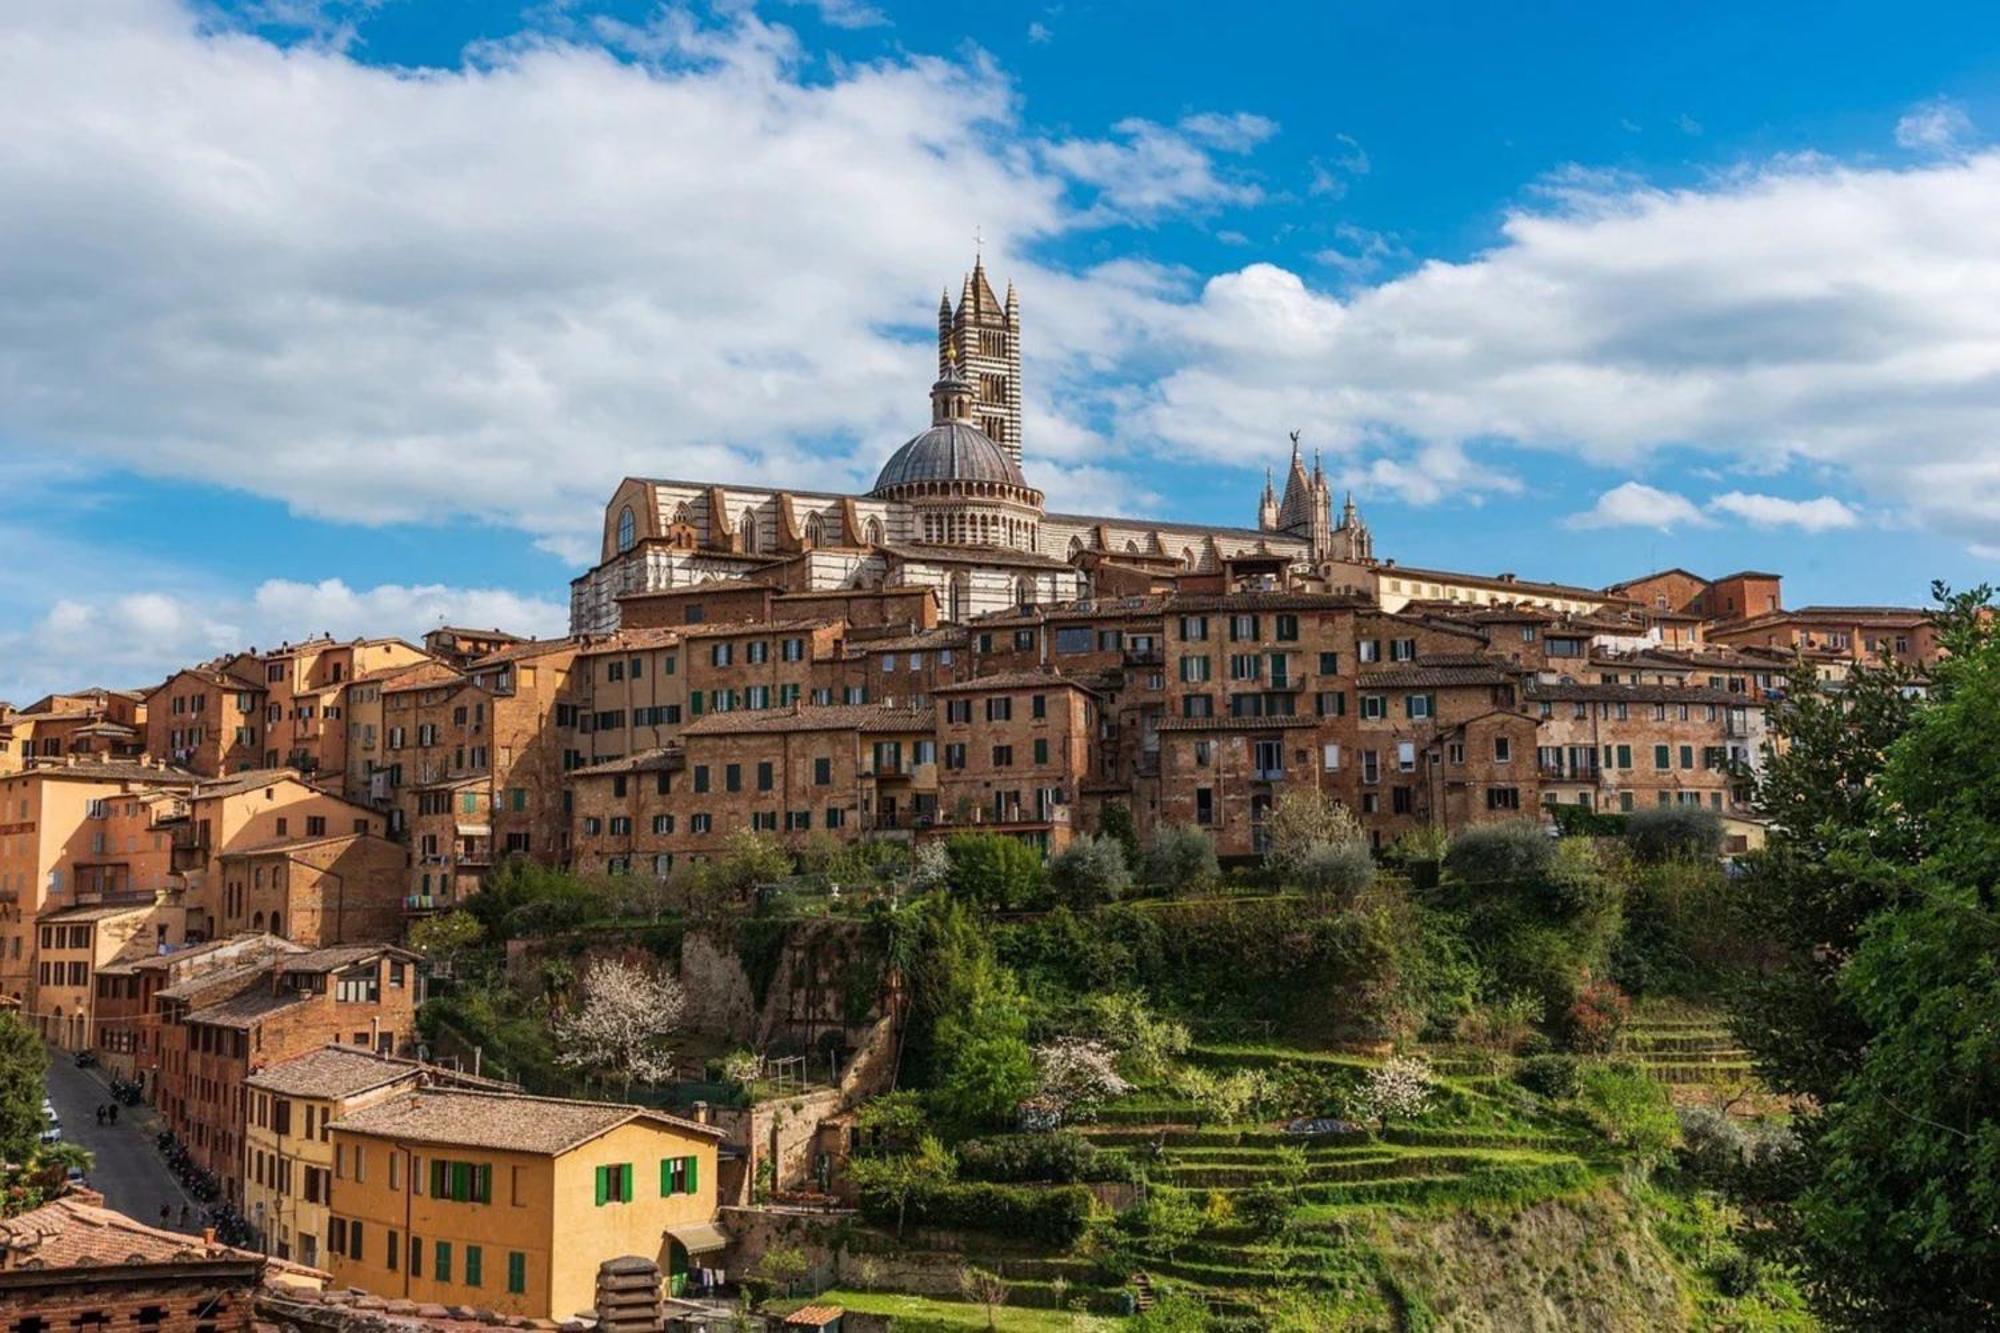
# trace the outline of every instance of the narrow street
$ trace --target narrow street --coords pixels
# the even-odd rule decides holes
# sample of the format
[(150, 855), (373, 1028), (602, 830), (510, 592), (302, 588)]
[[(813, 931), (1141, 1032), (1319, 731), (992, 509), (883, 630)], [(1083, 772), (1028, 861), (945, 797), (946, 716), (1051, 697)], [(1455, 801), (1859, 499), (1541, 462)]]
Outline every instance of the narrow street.
[(94, 1108), (112, 1101), (98, 1070), (77, 1069), (72, 1052), (50, 1049), (49, 1094), (61, 1121), (64, 1139), (91, 1151), (95, 1160), (88, 1174), (90, 1186), (104, 1194), (109, 1207), (150, 1225), (160, 1225), (162, 1204), (168, 1206), (171, 1226), (179, 1230), (182, 1205), (189, 1207), (190, 1231), (200, 1229), (201, 1209), (184, 1191), (155, 1148), (141, 1121), (152, 1119), (144, 1107), (120, 1107), (118, 1124), (98, 1125)]

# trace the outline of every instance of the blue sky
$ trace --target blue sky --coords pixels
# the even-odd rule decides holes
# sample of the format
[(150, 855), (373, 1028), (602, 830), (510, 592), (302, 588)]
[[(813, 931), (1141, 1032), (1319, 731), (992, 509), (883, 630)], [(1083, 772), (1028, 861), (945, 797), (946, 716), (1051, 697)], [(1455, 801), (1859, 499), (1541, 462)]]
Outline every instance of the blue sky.
[(2000, 11), (1967, 3), (1887, 15), (1879, 5), (1324, 4), (1214, 5), (659, 4), (112, 0), (85, 13), (50, 2), (0, 19), (0, 200), (0, 480), (15, 500), (0, 517), (0, 698), (90, 681), (137, 685), (194, 656), (321, 630), (416, 633), (443, 616), (554, 632), (608, 491), (627, 472), (865, 487), (881, 459), (926, 420), (927, 327), (940, 286), (956, 287), (979, 227), (995, 276), (1021, 284), (1028, 346), (1029, 470), (1055, 507), (1244, 522), (1294, 427), (1358, 493), (1385, 556), (1595, 584), (1663, 565), (1784, 570), (1789, 601), (1920, 602), (1934, 576), (1965, 585), (2000, 571), (2000, 154)]

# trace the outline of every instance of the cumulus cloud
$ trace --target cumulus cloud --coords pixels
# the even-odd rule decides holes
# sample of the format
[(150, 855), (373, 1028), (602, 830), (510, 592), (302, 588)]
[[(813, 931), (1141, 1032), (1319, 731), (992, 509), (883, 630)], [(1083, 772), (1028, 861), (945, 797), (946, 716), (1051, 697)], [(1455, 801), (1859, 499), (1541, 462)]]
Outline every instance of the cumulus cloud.
[(1914, 105), (1897, 120), (1895, 138), (1899, 146), (1912, 151), (1932, 153), (1949, 153), (1959, 150), (1973, 135), (1972, 122), (1963, 107), (1949, 98), (1939, 97)]
[(1646, 527), (1666, 531), (1678, 526), (1706, 526), (1711, 522), (1694, 503), (1684, 496), (1633, 481), (1625, 483), (1601, 494), (1590, 510), (1570, 515), (1565, 521), (1567, 527), (1582, 529), (1621, 527)]
[(1125, 405), (1119, 428), (1158, 447), (1236, 462), (1291, 423), (1332, 449), (1361, 452), (1400, 440), (1401, 450), (1454, 443), (1492, 461), (1496, 441), (1631, 469), (1694, 450), (1731, 467), (1812, 463), (1841, 469), (1864, 492), (1968, 541), (2000, 528), (2000, 254), (1989, 219), (2000, 214), (2000, 154), (1986, 153), (1900, 170), (1790, 160), (1747, 169), (1700, 187), (1665, 191), (1625, 177), (1565, 172), (1535, 206), (1514, 210), (1494, 247), (1462, 263), (1428, 262), (1401, 276), (1342, 294), (1317, 289), (1283, 267), (1259, 263), (1209, 278), (1188, 301), (1156, 301), (1149, 328), (1171, 367)]
[(1017, 258), (1023, 246), (1102, 221), (1256, 197), (1217, 169), (1274, 130), (1258, 116), (1201, 115), (1174, 127), (1127, 121), (1108, 140), (1039, 145), (1021, 128), (1014, 88), (987, 59), (912, 55), (809, 72), (795, 36), (734, 5), (715, 26), (670, 9), (644, 27), (592, 20), (482, 50), (460, 69), (369, 67), (329, 44), (279, 45), (168, 0), (113, 0), (89, 6), (31, 5), (0, 43), (0, 252), (0, 436), (42, 453), (254, 492), (313, 516), (370, 524), (466, 516), (519, 529), (567, 559), (587, 556), (603, 498), (625, 473), (753, 479), (779, 470), (803, 487), (864, 484), (892, 446), (927, 418), (928, 318), (939, 281), (962, 272), (977, 222), (994, 272), (1024, 281), (1033, 383), (1054, 391), (1121, 344), (1130, 268), (1095, 277), (1046, 272)]
[(21, 633), (0, 633), (0, 697), (22, 703), (56, 688), (90, 683), (133, 688), (149, 686), (181, 666), (252, 646), (269, 647), (326, 632), (338, 637), (399, 636), (415, 639), (442, 623), (499, 628), (536, 637), (565, 633), (568, 609), (554, 602), (501, 589), (457, 588), (435, 584), (351, 587), (337, 578), (313, 582), (273, 579), (260, 583), (246, 595), (216, 590), (128, 593), (111, 591), (56, 600), (40, 621)]
[(1808, 500), (1798, 500), (1766, 495), (1732, 491), (1715, 497), (1708, 502), (1708, 509), (1733, 515), (1759, 527), (1788, 526), (1815, 533), (1854, 527), (1860, 522), (1859, 515), (1849, 506), (1835, 497), (1823, 496)]

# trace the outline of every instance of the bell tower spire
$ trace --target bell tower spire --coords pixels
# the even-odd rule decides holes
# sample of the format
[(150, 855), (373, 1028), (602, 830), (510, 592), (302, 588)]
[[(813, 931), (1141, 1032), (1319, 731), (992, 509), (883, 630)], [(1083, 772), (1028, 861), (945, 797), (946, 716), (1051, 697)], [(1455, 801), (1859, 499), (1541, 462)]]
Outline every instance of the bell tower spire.
[(940, 373), (948, 356), (963, 376), (973, 395), (968, 420), (993, 439), (1018, 466), (1022, 457), (1021, 320), (1018, 293), (1009, 282), (1004, 301), (995, 293), (984, 267), (982, 240), (972, 270), (966, 274), (956, 309), (940, 308)]

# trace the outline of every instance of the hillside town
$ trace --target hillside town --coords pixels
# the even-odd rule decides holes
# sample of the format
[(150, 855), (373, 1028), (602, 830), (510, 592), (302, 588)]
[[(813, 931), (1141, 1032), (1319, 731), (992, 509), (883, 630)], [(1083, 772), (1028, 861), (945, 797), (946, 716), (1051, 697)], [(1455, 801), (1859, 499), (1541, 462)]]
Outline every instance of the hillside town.
[[(1549, 846), (1665, 813), (1715, 830), (1710, 867), (1764, 848), (1770, 818), (1754, 799), (1789, 695), (1892, 674), (1902, 697), (1920, 696), (1948, 649), (1934, 610), (1787, 604), (1780, 572), (1661, 569), (1602, 586), (1558, 581), (1564, 570), (1457, 572), (1376, 554), (1377, 536), (1297, 435), (1243, 528), (1049, 512), (1023, 473), (1019, 297), (975, 265), (940, 311), (930, 422), (855, 496), (628, 477), (606, 503), (600, 561), (571, 584), (572, 633), (538, 640), (498, 627), (436, 626), (418, 640), (312, 634), (185, 664), (161, 681), (86, 685), (0, 710), (0, 999), (66, 1065), (157, 1147), (177, 1194), (117, 1211), (82, 1183), (0, 1224), (0, 1307), (9, 1328), (721, 1327), (739, 1290), (781, 1295), (844, 1286), (995, 1305), (1142, 1315), (1176, 1279), (1225, 1318), (1256, 1312), (1217, 1260), (1073, 1258), (1087, 1215), (1160, 1208), (1173, 1183), (1209, 1190), (1215, 1237), (1278, 1172), (1246, 1136), (1236, 1158), (1204, 1157), (1215, 1087), (1153, 1055), (1095, 1072), (1105, 1117), (1073, 1150), (1127, 1163), (1151, 1148), (1153, 1194), (1126, 1165), (1048, 1193), (1079, 1215), (1036, 1236), (1058, 1251), (999, 1261), (901, 1237), (912, 1184), (885, 1213), (877, 1149), (897, 1146), (913, 1068), (945, 1063), (944, 1019), (869, 933), (928, 888), (976, 895), (973, 865), (1078, 885), (1106, 846), (1126, 848), (1097, 903), (1190, 848), (1200, 885), (1283, 893), (1343, 875), (1297, 853), (1299, 810), (1338, 821), (1363, 865), (1452, 871), (1451, 848), (1524, 828)], [(506, 950), (489, 961), (555, 1030), (621, 985), (644, 984), (677, 1036), (663, 1066), (633, 1046), (581, 1083), (487, 1038), (458, 927)], [(1658, 1027), (1662, 1084), (1701, 1084), (1748, 1061), (1712, 1024)], [(1343, 1136), (1372, 1134), (1309, 1096), (1265, 1118), (1299, 1117), (1314, 1156), (1286, 1188), (1348, 1179)], [(1572, 1187), (1600, 1165), (1556, 1131), (1508, 1123), (1535, 1156), (1523, 1180)], [(1439, 1134), (1467, 1158), (1357, 1167), (1353, 1180), (1439, 1179), (1516, 1141)], [(825, 1300), (767, 1313), (788, 1330), (883, 1326)], [(1336, 1050), (1380, 1055), (1401, 1020), (1342, 1012)], [(856, 1210), (895, 1236), (872, 1250), (798, 1236)], [(1603, 983), (1580, 973), (1558, 1006), (1518, 1022), (1580, 1023)], [(1101, 1061), (1113, 1025), (1042, 1047)], [(1045, 922), (1046, 901), (1007, 888), (984, 903)], [(981, 1227), (938, 1190), (927, 1231)], [(1432, 1144), (1382, 1103), (1382, 1143)], [(665, 958), (665, 980), (598, 975)], [(1000, 1108), (1030, 1119), (1049, 1086)], [(651, 903), (620, 926), (607, 903)], [(961, 1173), (982, 1149), (956, 1141)], [(1086, 1122), (1066, 1100), (1052, 1124)]]

